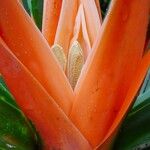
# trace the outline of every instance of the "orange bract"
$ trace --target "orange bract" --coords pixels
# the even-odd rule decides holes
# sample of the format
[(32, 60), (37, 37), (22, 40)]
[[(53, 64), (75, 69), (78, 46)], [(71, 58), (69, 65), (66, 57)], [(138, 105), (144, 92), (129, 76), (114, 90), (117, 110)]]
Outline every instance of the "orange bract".
[(55, 42), (53, 43), (58, 44), (64, 48), (64, 51), (67, 56), (68, 53), (68, 49), (70, 44), (70, 40), (71, 40), (73, 33), (72, 35), (75, 19), (77, 12), (77, 0), (72, 0), (74, 1), (68, 0), (63, 0), (62, 5), (60, 17), (58, 24), (57, 31), (55, 37)]
[(88, 32), (90, 41), (91, 43), (91, 45), (93, 45), (97, 38), (98, 34), (100, 30), (101, 25), (100, 20), (100, 16), (99, 16), (96, 4), (94, 0), (79, 0), (83, 5), (85, 13), (85, 16), (87, 27)]
[[(0, 33), (3, 39), (7, 44), (8, 46), (15, 55), (28, 69), (43, 86), (48, 92), (55, 100), (64, 111), (67, 115), (69, 113), (72, 105), (73, 97), (73, 93), (68, 81), (65, 75), (61, 69), (54, 56), (50, 49), (49, 45), (38, 30), (34, 25), (32, 21), (22, 8), (21, 4), (16, 0), (6, 0), (4, 1), (0, 1), (1, 5), (0, 6)], [(56, 77), (57, 74), (57, 79)]]
[[(42, 35), (23, 8), (18, 0), (0, 0), (0, 71), (4, 77), (8, 86), (20, 107), (33, 123), (40, 134), (44, 143), (45, 149), (86, 150), (95, 149), (105, 150), (109, 149), (122, 120), (124, 117), (143, 79), (150, 64), (150, 52), (142, 59), (150, 10), (150, 0), (112, 0), (109, 12), (101, 27), (101, 19), (100, 8), (98, 4), (98, 0), (44, 0), (44, 6)], [(71, 87), (65, 74), (67, 74), (73, 85), (74, 91)], [(56, 51), (59, 61), (58, 61), (53, 52)], [(77, 82), (77, 80), (81, 70), (81, 74)], [(62, 62), (64, 64), (58, 65)], [(70, 72), (68, 73), (68, 67)]]
[[(29, 119), (31, 119), (33, 123), (36, 127), (41, 136), (44, 140), (44, 145), (45, 149), (49, 150), (50, 149), (65, 149), (72, 150), (76, 149), (77, 150), (81, 148), (83, 149), (90, 150), (90, 146), (86, 140), (74, 126), (69, 120), (58, 106), (41, 85), (32, 75), (17, 59), (3, 43), (0, 43), (0, 55), (2, 59), (1, 58), (0, 65), (0, 70), (5, 78), (6, 82), (13, 94), (17, 100), (17, 102)], [(69, 139), (69, 142), (66, 142), (66, 139)], [(5, 67), (6, 65), (7, 63), (7, 67)], [(57, 130), (54, 129), (56, 128)]]
[(62, 3), (62, 0), (44, 0), (44, 6), (43, 19), (42, 32), (44, 36), (47, 40), (50, 46), (52, 46), (54, 42), (55, 38), (55, 36), (57, 28), (59, 18), (60, 14), (61, 7)]
[(105, 137), (101, 143), (101, 144), (96, 148), (100, 150), (104, 149), (105, 150), (111, 147), (112, 145), (111, 141), (113, 140), (110, 138), (114, 138), (116, 133), (119, 128), (119, 127), (121, 124), (121, 122), (124, 118), (129, 109), (133, 102), (133, 100), (141, 85), (150, 65), (150, 49), (149, 51), (146, 55), (145, 53), (144, 59), (143, 57), (140, 63), (139, 63), (135, 73), (134, 80), (133, 80), (129, 89), (127, 93), (127, 95), (117, 115), (107, 134), (106, 133)]
[[(112, 2), (110, 9), (99, 34), (99, 39), (95, 45), (91, 54), (87, 60), (77, 84), (75, 91), (76, 98), (73, 107), (70, 117), (74, 123), (80, 130), (83, 134), (90, 142), (95, 147), (104, 137), (117, 114), (120, 109), (120, 107), (125, 99), (127, 91), (130, 86), (134, 76), (133, 75), (137, 66), (138, 62), (141, 60), (145, 41), (147, 25), (148, 25), (149, 11), (150, 5), (149, 5), (149, 0), (144, 1), (142, 0), (129, 1), (125, 0), (118, 0)], [(140, 11), (142, 13), (137, 13)]]
[(82, 4), (80, 4), (76, 18), (74, 29), (74, 32), (73, 37), (71, 41), (71, 46), (74, 41), (79, 41), (80, 44), (83, 50), (84, 54), (84, 58), (86, 59), (88, 55), (91, 51), (91, 45), (88, 35), (87, 28), (85, 20), (84, 9)]

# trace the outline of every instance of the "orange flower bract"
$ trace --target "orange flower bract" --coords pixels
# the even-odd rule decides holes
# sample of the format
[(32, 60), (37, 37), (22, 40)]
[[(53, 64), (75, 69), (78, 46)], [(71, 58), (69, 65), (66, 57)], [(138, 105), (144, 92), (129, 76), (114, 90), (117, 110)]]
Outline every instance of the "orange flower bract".
[[(101, 21), (100, 7), (97, 0), (44, 0), (43, 27), (41, 33), (30, 17), (25, 11), (20, 1), (16, 0), (0, 0), (0, 72), (3, 76), (10, 90), (14, 96), (18, 104), (29, 119), (33, 122), (43, 141), (43, 149), (83, 150), (97, 149), (104, 150), (110, 149), (112, 142), (123, 119), (133, 101), (136, 94), (142, 82), (150, 64), (150, 52), (143, 55), (150, 10), (150, 0), (112, 0), (108, 13), (103, 23)], [(74, 86), (70, 85), (71, 81)]]

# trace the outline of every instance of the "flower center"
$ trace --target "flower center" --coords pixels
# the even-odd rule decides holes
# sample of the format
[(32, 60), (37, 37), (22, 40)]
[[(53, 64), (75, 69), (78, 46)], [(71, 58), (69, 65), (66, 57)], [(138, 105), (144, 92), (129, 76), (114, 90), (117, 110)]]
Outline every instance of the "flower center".
[(79, 42), (78, 41), (74, 41), (71, 46), (69, 50), (68, 56), (67, 57), (65, 56), (63, 48), (60, 45), (56, 44), (51, 47), (53, 48), (51, 48), (55, 56), (61, 67), (65, 73), (73, 89), (75, 88), (77, 82), (81, 72), (82, 68), (84, 64), (84, 58), (83, 51), (81, 47)]

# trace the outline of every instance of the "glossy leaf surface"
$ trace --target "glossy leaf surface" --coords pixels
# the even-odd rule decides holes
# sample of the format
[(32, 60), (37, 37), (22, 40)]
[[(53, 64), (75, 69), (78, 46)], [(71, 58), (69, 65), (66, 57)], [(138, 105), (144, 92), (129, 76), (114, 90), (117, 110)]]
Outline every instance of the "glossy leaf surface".
[(26, 10), (28, 13), (28, 14), (32, 16), (38, 28), (41, 30), (42, 26), (42, 22), (43, 10), (43, 0), (22, 0), (23, 5)]
[(141, 88), (139, 95), (136, 100), (134, 105), (126, 118), (121, 128), (117, 138), (115, 142), (114, 149), (115, 150), (144, 150), (150, 148), (150, 70), (149, 70)]
[(37, 150), (39, 147), (40, 142), (38, 140), (38, 138), (35, 131), (29, 121), (25, 118), (24, 114), (20, 111), (12, 96), (9, 92), (4, 85), (6, 84), (4, 82), (1, 76), (0, 79), (0, 149), (4, 149), (23, 150)]

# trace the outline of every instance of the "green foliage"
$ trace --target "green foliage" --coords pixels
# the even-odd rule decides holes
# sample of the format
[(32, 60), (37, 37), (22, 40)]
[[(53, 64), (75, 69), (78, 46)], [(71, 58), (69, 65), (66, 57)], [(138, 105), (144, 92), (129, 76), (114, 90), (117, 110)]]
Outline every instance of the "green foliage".
[(31, 1), (30, 3), (31, 0), (22, 0), (23, 5), (26, 11), (27, 11), (29, 15), (31, 14), (30, 9), (31, 11), (31, 4), (30, 6)]
[(149, 70), (146, 77), (138, 96), (136, 100), (134, 105), (123, 123), (117, 138), (114, 145), (114, 150), (143, 150), (150, 149), (150, 70)]
[(100, 2), (101, 9), (102, 15), (103, 19), (107, 13), (108, 7), (111, 1), (112, 0), (99, 0)]
[(137, 97), (137, 101), (136, 99), (134, 106), (133, 104), (133, 109), (140, 104), (145, 101), (145, 99), (149, 98), (150, 96), (150, 70), (149, 70), (145, 79), (141, 88), (140, 93), (139, 91), (139, 96)]
[(42, 23), (43, 9), (43, 0), (22, 0), (23, 5), (26, 10), (29, 14), (31, 16), (32, 16), (37, 26), (41, 31), (42, 27)]
[(35, 22), (40, 30), (41, 30), (42, 26), (42, 22), (43, 10), (43, 0), (31, 0), (31, 6), (32, 10), (31, 8), (32, 15), (35, 21)]
[(0, 77), (0, 149), (7, 150), (11, 149), (16, 150), (38, 150), (40, 146), (40, 141), (38, 136), (34, 128), (33, 127), (21, 111), (14, 100), (14, 99), (8, 90), (5, 83), (1, 76)]
[(0, 97), (2, 98), (3, 97), (4, 98), (5, 97), (4, 101), (5, 99), (6, 101), (7, 102), (13, 106), (14, 107), (18, 109), (18, 107), (13, 97), (8, 90), (8, 89), (1, 75), (0, 78)]

